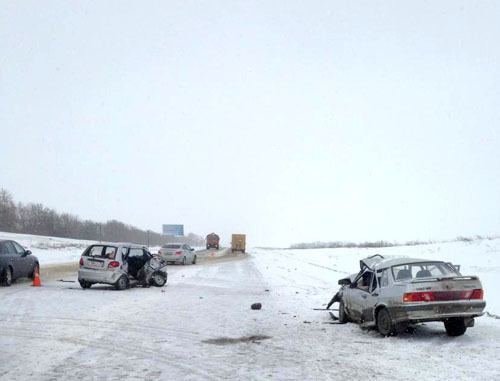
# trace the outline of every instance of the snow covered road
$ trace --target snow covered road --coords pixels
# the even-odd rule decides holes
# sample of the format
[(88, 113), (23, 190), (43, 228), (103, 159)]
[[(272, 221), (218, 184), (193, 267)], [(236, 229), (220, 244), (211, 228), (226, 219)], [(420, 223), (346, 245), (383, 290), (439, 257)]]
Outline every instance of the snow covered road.
[[(326, 312), (312, 310), (324, 305), (337, 288), (336, 281), (346, 273), (356, 271), (360, 257), (371, 254), (365, 251), (349, 252), (345, 250), (272, 250), (254, 249), (249, 256), (240, 254), (191, 266), (169, 266), (169, 279), (166, 287), (117, 291), (105, 286), (94, 286), (89, 290), (82, 290), (77, 283), (58, 282), (55, 278), (45, 281), (42, 288), (30, 288), (28, 282), (21, 281), (8, 288), (0, 288), (0, 379), (168, 379), (198, 380), (245, 379), (305, 380), (360, 378), (404, 380), (411, 379), (497, 379), (500, 374), (500, 320), (481, 316), (463, 337), (449, 338), (441, 324), (433, 323), (418, 326), (414, 334), (403, 334), (396, 337), (381, 338), (376, 331), (360, 329), (356, 324), (334, 325)], [(259, 311), (250, 310), (250, 304), (260, 301), (264, 307)], [(498, 298), (491, 289), (486, 288), (486, 298)], [(496, 267), (499, 261), (495, 251), (490, 257)], [(441, 248), (438, 255), (446, 255), (446, 249)]]

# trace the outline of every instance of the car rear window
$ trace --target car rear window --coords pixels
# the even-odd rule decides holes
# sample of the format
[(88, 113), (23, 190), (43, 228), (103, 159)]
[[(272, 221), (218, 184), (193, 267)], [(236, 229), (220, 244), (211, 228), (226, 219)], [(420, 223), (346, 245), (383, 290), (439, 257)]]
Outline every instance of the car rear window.
[(181, 247), (181, 245), (171, 244), (166, 245), (162, 246), (162, 248), (171, 249), (180, 249)]
[(6, 242), (0, 242), (0, 255), (5, 255), (9, 254), (9, 249)]
[(86, 256), (103, 258), (110, 259), (115, 259), (117, 250), (117, 247), (113, 246), (101, 245), (96, 245), (91, 247), (83, 254)]
[(445, 263), (441, 262), (431, 262), (425, 263), (417, 263), (405, 264), (391, 267), (395, 281), (430, 277), (453, 276), (459, 275), (455, 270)]

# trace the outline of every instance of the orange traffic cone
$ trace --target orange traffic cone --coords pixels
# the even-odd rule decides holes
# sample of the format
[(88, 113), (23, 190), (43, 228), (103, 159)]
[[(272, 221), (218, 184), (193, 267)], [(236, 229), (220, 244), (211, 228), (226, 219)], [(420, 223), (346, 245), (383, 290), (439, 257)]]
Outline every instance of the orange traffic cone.
[(36, 269), (35, 270), (34, 278), (32, 286), (39, 287), (41, 287), (42, 286), (41, 281), (39, 275), (39, 271), (40, 270)]

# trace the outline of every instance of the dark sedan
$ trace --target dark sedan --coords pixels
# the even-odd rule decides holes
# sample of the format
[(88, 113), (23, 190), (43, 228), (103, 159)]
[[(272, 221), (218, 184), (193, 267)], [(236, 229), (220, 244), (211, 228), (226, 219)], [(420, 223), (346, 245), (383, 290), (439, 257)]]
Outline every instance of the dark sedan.
[(34, 278), (35, 271), (39, 271), (39, 263), (36, 256), (32, 255), (31, 251), (25, 249), (15, 241), (9, 240), (0, 240), (0, 279), (3, 285), (10, 286), (13, 280), (24, 277)]

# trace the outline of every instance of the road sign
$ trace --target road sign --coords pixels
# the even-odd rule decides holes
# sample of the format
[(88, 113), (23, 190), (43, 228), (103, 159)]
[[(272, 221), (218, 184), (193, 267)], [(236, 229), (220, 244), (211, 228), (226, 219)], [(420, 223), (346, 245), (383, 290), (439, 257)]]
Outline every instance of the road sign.
[(180, 224), (164, 224), (162, 229), (163, 235), (174, 236), (183, 236), (184, 234), (184, 226)]

